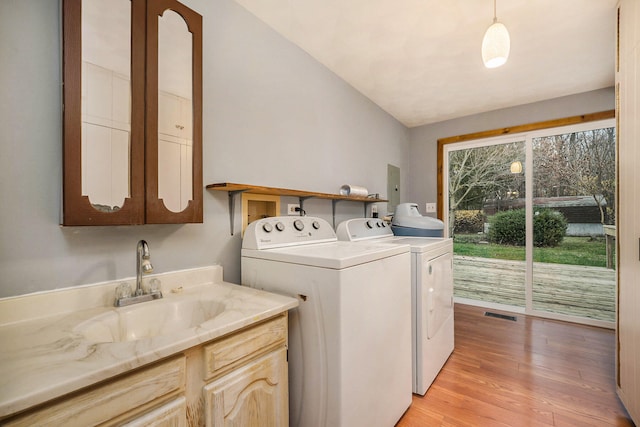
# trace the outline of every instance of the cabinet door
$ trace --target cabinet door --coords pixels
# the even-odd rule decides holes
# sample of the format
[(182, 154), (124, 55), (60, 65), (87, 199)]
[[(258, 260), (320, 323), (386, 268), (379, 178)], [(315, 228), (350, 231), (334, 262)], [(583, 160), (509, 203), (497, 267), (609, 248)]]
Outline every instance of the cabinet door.
[[(202, 197), (202, 16), (175, 0), (156, 0), (147, 2), (146, 81), (145, 126), (145, 222), (149, 224), (203, 222)], [(159, 140), (172, 138), (192, 141), (192, 148), (188, 162), (192, 165), (189, 169), (183, 168), (191, 191), (184, 191), (190, 198), (182, 204), (180, 173), (173, 197), (177, 203), (165, 202), (167, 189), (161, 179), (159, 152)], [(176, 153), (179, 168), (182, 154), (187, 155), (186, 149)], [(183, 120), (191, 120), (188, 124)], [(186, 176), (190, 169), (191, 174)]]
[[(106, 225), (139, 224), (144, 222), (144, 158), (145, 32), (145, 0), (123, 0), (104, 2), (73, 0), (63, 0), (63, 108), (63, 225)], [(109, 54), (104, 53), (107, 45)]]
[(288, 427), (288, 374), (286, 356), (286, 349), (283, 347), (258, 359), (205, 386), (204, 390), (206, 427)]

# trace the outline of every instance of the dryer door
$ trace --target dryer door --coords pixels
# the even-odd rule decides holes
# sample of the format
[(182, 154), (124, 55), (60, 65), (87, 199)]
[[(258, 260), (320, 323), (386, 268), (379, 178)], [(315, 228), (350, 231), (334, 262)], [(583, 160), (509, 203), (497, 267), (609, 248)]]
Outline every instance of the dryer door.
[(423, 280), (422, 287), (424, 300), (423, 301), (424, 318), (426, 322), (427, 339), (431, 339), (436, 335), (442, 325), (453, 312), (453, 254), (450, 252), (439, 256), (430, 260), (423, 260)]

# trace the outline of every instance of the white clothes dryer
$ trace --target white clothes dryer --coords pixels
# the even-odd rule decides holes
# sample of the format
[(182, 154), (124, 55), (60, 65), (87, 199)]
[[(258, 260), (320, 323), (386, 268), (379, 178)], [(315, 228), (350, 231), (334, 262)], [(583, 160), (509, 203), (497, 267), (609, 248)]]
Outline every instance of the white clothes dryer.
[(338, 241), (333, 228), (321, 218), (285, 216), (260, 219), (250, 224), (245, 231), (242, 247), (242, 284), (298, 298), (299, 306), (289, 312), (289, 365), (290, 425), (302, 427), (391, 427), (399, 420), (412, 401), (411, 345), (411, 286), (409, 246), (374, 242), (363, 244)]
[(356, 242), (386, 242), (411, 246), (412, 312), (412, 349), (413, 393), (424, 395), (454, 350), (453, 278), (453, 241), (449, 238), (395, 236), (390, 228), (382, 219), (368, 218), (356, 218), (340, 223), (336, 231), (338, 240)]

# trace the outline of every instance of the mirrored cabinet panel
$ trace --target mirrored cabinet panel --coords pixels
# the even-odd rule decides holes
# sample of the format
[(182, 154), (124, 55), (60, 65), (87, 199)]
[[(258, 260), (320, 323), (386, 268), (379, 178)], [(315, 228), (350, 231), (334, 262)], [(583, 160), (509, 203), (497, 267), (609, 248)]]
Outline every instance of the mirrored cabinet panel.
[(131, 0), (114, 0), (108, 3), (97, 0), (84, 0), (82, 4), (81, 99), (81, 141), (82, 194), (87, 196), (92, 207), (102, 212), (114, 212), (123, 207), (125, 200), (131, 197), (130, 180), (131, 110)]
[(179, 212), (185, 209), (193, 196), (191, 177), (192, 173), (193, 111), (192, 56), (192, 36), (184, 19), (178, 13), (168, 10), (158, 18), (158, 175), (158, 195), (164, 202), (165, 207), (172, 212)]
[(63, 225), (103, 225), (202, 222), (202, 17), (176, 0), (63, 0), (64, 128)]

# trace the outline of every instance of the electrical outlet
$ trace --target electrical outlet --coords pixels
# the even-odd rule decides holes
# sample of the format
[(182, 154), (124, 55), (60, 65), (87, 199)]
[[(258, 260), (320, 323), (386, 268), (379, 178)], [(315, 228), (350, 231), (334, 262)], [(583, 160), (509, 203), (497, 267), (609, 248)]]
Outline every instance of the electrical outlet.
[(298, 204), (288, 204), (287, 207), (287, 214), (290, 215), (300, 215), (300, 205)]
[(436, 211), (436, 203), (426, 203), (425, 207), (426, 213), (435, 213)]

